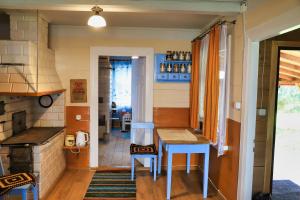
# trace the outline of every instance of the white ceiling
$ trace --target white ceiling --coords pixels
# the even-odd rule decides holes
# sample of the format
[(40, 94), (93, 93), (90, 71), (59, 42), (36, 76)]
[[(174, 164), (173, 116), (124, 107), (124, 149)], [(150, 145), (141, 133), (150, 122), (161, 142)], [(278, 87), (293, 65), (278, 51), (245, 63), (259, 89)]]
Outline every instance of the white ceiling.
[[(109, 27), (147, 27), (170, 28), (177, 28), (196, 29), (200, 29), (218, 17), (217, 15), (204, 15), (200, 14), (180, 13), (155, 13), (121, 12), (105, 12), (101, 14), (106, 20)], [(51, 24), (58, 25), (86, 25), (88, 19), (92, 12), (82, 11), (39, 11)]]
[(113, 27), (142, 27), (175, 28), (200, 29), (206, 26), (222, 16), (233, 16), (239, 14), (241, 0), (83, 0), (26, 0), (0, 0), (0, 9), (25, 9), (34, 10), (38, 9), (41, 14), (52, 24), (61, 25), (85, 25), (91, 13), (90, 9), (96, 4), (98, 4), (105, 10), (102, 14), (106, 19), (108, 26)]

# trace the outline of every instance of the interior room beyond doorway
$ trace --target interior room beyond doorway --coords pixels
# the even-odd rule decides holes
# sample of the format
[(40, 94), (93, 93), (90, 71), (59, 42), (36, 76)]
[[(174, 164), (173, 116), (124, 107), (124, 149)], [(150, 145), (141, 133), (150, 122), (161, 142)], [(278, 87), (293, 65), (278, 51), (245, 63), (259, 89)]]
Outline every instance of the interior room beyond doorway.
[(99, 124), (98, 128), (99, 136), (99, 156), (98, 158), (100, 167), (130, 167), (130, 155), (129, 148), (131, 141), (131, 125), (132, 121), (143, 121), (144, 101), (143, 95), (141, 93), (141, 87), (143, 89), (145, 79), (143, 75), (145, 71), (145, 57), (123, 56), (99, 56), (99, 79), (98, 91), (99, 95), (98, 110)]

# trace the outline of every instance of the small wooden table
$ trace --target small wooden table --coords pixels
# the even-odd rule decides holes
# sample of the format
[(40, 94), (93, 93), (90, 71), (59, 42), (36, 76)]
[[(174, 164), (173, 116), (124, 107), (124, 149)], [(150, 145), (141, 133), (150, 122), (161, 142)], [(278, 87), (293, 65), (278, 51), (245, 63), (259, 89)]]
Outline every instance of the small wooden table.
[(162, 152), (162, 148), (164, 147), (166, 151), (168, 156), (167, 167), (167, 200), (170, 200), (171, 193), (172, 171), (172, 155), (175, 153), (187, 153), (187, 173), (191, 172), (190, 171), (190, 159), (192, 153), (204, 153), (204, 163), (203, 186), (203, 198), (207, 198), (208, 188), (208, 182), (209, 160), (209, 150), (210, 146), (209, 141), (202, 136), (193, 134), (195, 133), (191, 130), (185, 129), (177, 129), (172, 128), (168, 129), (157, 129), (158, 136), (159, 140), (158, 155), (158, 174), (161, 174)]

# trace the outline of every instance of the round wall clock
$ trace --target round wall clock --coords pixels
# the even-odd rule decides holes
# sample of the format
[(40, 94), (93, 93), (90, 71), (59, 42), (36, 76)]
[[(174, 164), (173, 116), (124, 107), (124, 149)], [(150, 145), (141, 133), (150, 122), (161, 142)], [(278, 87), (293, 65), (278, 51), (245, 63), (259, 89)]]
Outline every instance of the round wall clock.
[(52, 99), (51, 95), (43, 95), (45, 96), (40, 96), (39, 98), (39, 102), (40, 106), (44, 108), (48, 108), (51, 107), (52, 103), (53, 105), (53, 97)]

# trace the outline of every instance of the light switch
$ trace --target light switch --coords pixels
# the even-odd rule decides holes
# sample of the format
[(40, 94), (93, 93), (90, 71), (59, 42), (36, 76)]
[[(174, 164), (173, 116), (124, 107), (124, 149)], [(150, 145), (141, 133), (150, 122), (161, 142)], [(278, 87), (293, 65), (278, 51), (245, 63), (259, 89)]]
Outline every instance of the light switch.
[(234, 108), (238, 110), (242, 109), (241, 108), (241, 102), (235, 102), (234, 104)]
[(264, 108), (259, 108), (261, 109), (257, 109), (257, 112), (258, 116), (266, 116), (267, 112), (268, 111)]
[(80, 116), (79, 114), (75, 116), (76, 120), (79, 121), (81, 120), (81, 114)]

